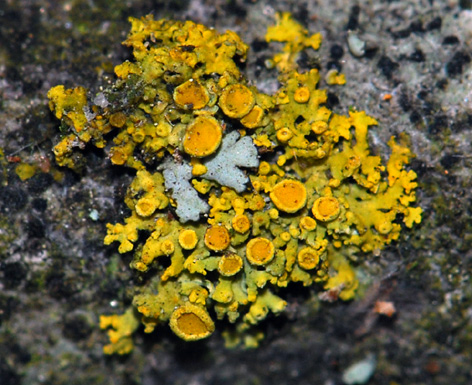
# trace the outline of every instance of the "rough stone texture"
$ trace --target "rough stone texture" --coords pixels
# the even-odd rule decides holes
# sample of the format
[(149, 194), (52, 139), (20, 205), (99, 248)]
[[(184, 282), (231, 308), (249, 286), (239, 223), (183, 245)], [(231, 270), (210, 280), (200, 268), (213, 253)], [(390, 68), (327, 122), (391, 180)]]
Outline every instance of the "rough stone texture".
[[(470, 1), (333, 1), (276, 0), (84, 1), (4, 0), (0, 4), (0, 145), (6, 156), (0, 167), (0, 384), (273, 384), (341, 384), (342, 373), (352, 364), (374, 353), (379, 363), (369, 384), (472, 384), (472, 284), (471, 158), (472, 128), (472, 14)], [(81, 175), (56, 168), (51, 151), (59, 136), (58, 123), (47, 108), (46, 91), (56, 84), (85, 86), (96, 94), (102, 85), (113, 82), (113, 66), (130, 57), (130, 51), (120, 45), (129, 29), (127, 17), (153, 13), (159, 18), (191, 19), (222, 30), (233, 29), (251, 46), (246, 75), (267, 93), (277, 89), (276, 73), (265, 68), (264, 62), (276, 49), (263, 41), (264, 33), (277, 11), (290, 11), (312, 32), (320, 31), (324, 39), (321, 50), (307, 53), (300, 61), (303, 67), (318, 66), (324, 73), (331, 68), (343, 69), (348, 81), (346, 86), (332, 88), (328, 102), (337, 111), (346, 113), (350, 105), (365, 110), (381, 122), (372, 132), (371, 142), (379, 154), (386, 154), (388, 137), (403, 132), (410, 133), (412, 146), (417, 156), (411, 167), (420, 175), (419, 204), (425, 209), (423, 223), (377, 257), (359, 259), (366, 289), (361, 298), (348, 303), (320, 303), (312, 289), (290, 288), (285, 293), (290, 306), (283, 316), (265, 321), (266, 338), (258, 350), (226, 350), (218, 333), (207, 341), (185, 344), (163, 327), (151, 335), (137, 334), (135, 352), (127, 357), (105, 357), (100, 350), (107, 337), (97, 327), (98, 315), (125, 309), (139, 280), (128, 268), (129, 256), (118, 256), (116, 246), (103, 247), (105, 224), (125, 217), (123, 198), (132, 173), (111, 165), (102, 152), (86, 148), (86, 161)], [(16, 162), (31, 162), (47, 170), (22, 183), (15, 173)], [(346, 42), (348, 28), (367, 44), (364, 57), (352, 56)], [(373, 311), (376, 300), (393, 301), (398, 312), (391, 318), (380, 316)], [(63, 178), (52, 178), (62, 171)]]

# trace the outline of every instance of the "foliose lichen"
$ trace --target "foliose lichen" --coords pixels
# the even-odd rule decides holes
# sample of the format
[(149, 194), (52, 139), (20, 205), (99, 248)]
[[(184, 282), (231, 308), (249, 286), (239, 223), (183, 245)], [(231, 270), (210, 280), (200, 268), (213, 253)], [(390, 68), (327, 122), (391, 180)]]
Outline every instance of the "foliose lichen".
[[(273, 96), (261, 92), (244, 77), (238, 65), (246, 59), (248, 47), (233, 31), (223, 33), (189, 21), (154, 20), (151, 15), (140, 19), (130, 18), (132, 28), (124, 44), (132, 48), (134, 59), (114, 67), (117, 79), (114, 85), (100, 94), (100, 103), (83, 88), (66, 89), (61, 84), (49, 90), (50, 108), (70, 130), (54, 148), (58, 164), (76, 169), (79, 151), (88, 143), (106, 150), (113, 164), (136, 169), (136, 177), (129, 187), (125, 202), (132, 213), (123, 222), (108, 225), (104, 244), (119, 243), (119, 253), (134, 252), (131, 268), (150, 273), (150, 278), (133, 299), (133, 307), (123, 315), (101, 316), (101, 327), (109, 330), (110, 344), (104, 347), (106, 353), (127, 353), (133, 348), (131, 335), (141, 322), (146, 333), (152, 332), (158, 324), (167, 323), (178, 337), (191, 341), (209, 337), (215, 329), (215, 319), (225, 319), (235, 326), (223, 333), (229, 345), (242, 342), (248, 346), (256, 346), (262, 335), (255, 326), (271, 313), (279, 314), (287, 304), (278, 294), (278, 288), (297, 282), (346, 301), (354, 297), (358, 282), (350, 257), (376, 252), (398, 238), (403, 225), (409, 228), (421, 221), (421, 208), (415, 206), (416, 173), (405, 169), (412, 156), (406, 136), (390, 139), (391, 154), (385, 164), (369, 150), (368, 129), (378, 122), (363, 111), (350, 110), (347, 116), (334, 113), (326, 106), (327, 91), (319, 88), (320, 72), (315, 68), (301, 74), (296, 64), (299, 53), (305, 49), (319, 49), (321, 34), (311, 35), (288, 14), (278, 14), (276, 24), (268, 29), (266, 40), (286, 43), (271, 62), (279, 71), (280, 88)], [(327, 75), (327, 84), (345, 84), (344, 75), (332, 72)], [(138, 242), (138, 232), (148, 234), (143, 245)], [(113, 138), (110, 146), (106, 138)]]

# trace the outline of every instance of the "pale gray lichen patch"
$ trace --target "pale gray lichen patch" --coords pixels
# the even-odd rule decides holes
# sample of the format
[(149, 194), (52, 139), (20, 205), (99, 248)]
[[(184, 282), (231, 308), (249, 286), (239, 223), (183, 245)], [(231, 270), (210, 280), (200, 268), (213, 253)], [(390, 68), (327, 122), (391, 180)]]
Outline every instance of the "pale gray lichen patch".
[(165, 180), (165, 185), (166, 189), (172, 190), (171, 195), (172, 197), (177, 203), (176, 213), (179, 218), (180, 222), (184, 223), (190, 221), (198, 221), (201, 214), (207, 213), (209, 210), (209, 205), (203, 200), (199, 196), (197, 192), (190, 183), (192, 176), (192, 167), (186, 163), (177, 163), (171, 158), (167, 158), (158, 169), (161, 169)]
[[(222, 186), (230, 187), (239, 192), (244, 191), (249, 180), (247, 176), (239, 167), (258, 167), (259, 163), (257, 149), (249, 135), (242, 138), (236, 130), (224, 136), (222, 144), (216, 155), (207, 161), (203, 162), (207, 169), (206, 173), (202, 175), (203, 178), (217, 182)], [(166, 189), (171, 190), (171, 195), (177, 204), (176, 213), (182, 223), (189, 221), (198, 221), (201, 214), (208, 213), (210, 207), (199, 195), (191, 184), (192, 174), (192, 167), (183, 160), (177, 162), (172, 158), (168, 157), (158, 168), (164, 176)]]
[(246, 174), (239, 167), (258, 167), (259, 163), (257, 149), (250, 136), (246, 136), (239, 139), (240, 135), (237, 131), (233, 131), (223, 138), (221, 147), (215, 156), (204, 163), (208, 171), (202, 177), (206, 179), (218, 182), (220, 185), (232, 188), (238, 192), (244, 191), (249, 180)]

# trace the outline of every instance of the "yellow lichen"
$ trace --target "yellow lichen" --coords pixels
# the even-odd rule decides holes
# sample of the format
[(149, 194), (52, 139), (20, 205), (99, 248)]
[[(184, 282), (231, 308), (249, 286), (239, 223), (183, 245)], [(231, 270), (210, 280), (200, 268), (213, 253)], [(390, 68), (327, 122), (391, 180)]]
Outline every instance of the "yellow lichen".
[(344, 85), (346, 82), (345, 75), (343, 74), (339, 74), (338, 70), (333, 69), (327, 72), (326, 79), (327, 84), (332, 85)]
[(34, 165), (26, 163), (19, 163), (15, 168), (15, 172), (22, 181), (29, 179), (35, 175), (38, 170), (38, 167)]
[(315, 268), (318, 264), (320, 259), (319, 252), (313, 248), (311, 247), (305, 247), (299, 251), (298, 256), (297, 254), (297, 259), (299, 266), (303, 268), (303, 269), (310, 270)]
[(199, 82), (193, 79), (191, 79), (176, 87), (173, 93), (173, 97), (175, 102), (179, 107), (189, 109), (200, 109), (206, 106), (210, 99), (208, 92)]
[(247, 87), (241, 84), (234, 84), (226, 87), (223, 91), (219, 99), (219, 104), (224, 113), (229, 117), (234, 118), (241, 118), (248, 114), (254, 106), (255, 98), (251, 90)]
[(161, 244), (161, 250), (164, 255), (169, 255), (173, 253), (175, 249), (175, 246), (172, 240), (166, 239), (168, 240), (164, 240)]
[(198, 116), (187, 128), (183, 140), (183, 149), (188, 154), (195, 157), (205, 157), (214, 153), (220, 145), (222, 137), (222, 130), (217, 120), (211, 117), (202, 117)]
[(218, 271), (221, 275), (226, 277), (230, 277), (238, 273), (241, 269), (243, 265), (243, 260), (239, 255), (232, 253), (233, 254), (223, 255), (218, 263)]
[(80, 133), (84, 128), (87, 121), (84, 111), (84, 109), (87, 104), (86, 91), (83, 87), (79, 87), (72, 89), (65, 89), (64, 85), (60, 85), (50, 89), (47, 95), (50, 101), (49, 104), (50, 109), (54, 111), (57, 118), (60, 119), (64, 116), (68, 118), (72, 124), (76, 132)]
[(294, 93), (294, 100), (298, 103), (304, 103), (308, 102), (310, 96), (310, 92), (308, 88), (309, 87), (301, 87), (297, 89), (296, 89)]
[(250, 112), (246, 115), (240, 120), (243, 125), (248, 128), (252, 129), (257, 127), (261, 124), (264, 114), (264, 112), (262, 108), (257, 105), (255, 105)]
[(224, 226), (220, 225), (211, 226), (206, 230), (204, 240), (205, 244), (210, 250), (215, 251), (220, 251), (224, 250), (229, 246), (230, 242), (230, 235), (228, 231)]
[(273, 259), (275, 251), (275, 248), (273, 244), (270, 240), (266, 238), (258, 237), (259, 238), (254, 238), (249, 241), (246, 247), (246, 256), (249, 262), (254, 265), (265, 265)]
[(324, 222), (330, 221), (334, 219), (339, 215), (340, 209), (339, 201), (334, 197), (319, 197), (315, 202), (312, 209), (313, 214), (317, 220)]
[(214, 330), (214, 324), (208, 313), (201, 307), (190, 304), (186, 304), (176, 309), (172, 314), (170, 318), (169, 324), (173, 332), (178, 336), (187, 341), (196, 341), (208, 337)]
[(115, 353), (123, 355), (124, 354), (128, 354), (133, 348), (132, 335), (139, 326), (140, 323), (138, 318), (134, 314), (134, 309), (130, 308), (122, 315), (112, 315), (110, 316), (100, 315), (100, 329), (109, 329), (108, 333), (110, 344), (104, 346), (103, 350), (105, 354), (111, 354)]
[(317, 121), (312, 123), (310, 128), (314, 133), (319, 135), (325, 132), (328, 128), (328, 124), (324, 121)]
[(195, 248), (198, 242), (198, 238), (196, 232), (193, 230), (189, 229), (185, 229), (180, 232), (178, 240), (181, 247), (185, 250), (191, 250)]
[(316, 50), (321, 46), (321, 36), (319, 33), (309, 36), (308, 31), (292, 18), (290, 13), (285, 12), (276, 14), (276, 24), (268, 28), (265, 38), (267, 42), (275, 41), (286, 43), (281, 53), (274, 56), (274, 61), (281, 73), (292, 71), (296, 68), (296, 61), (300, 52), (305, 48), (310, 47)]
[(120, 111), (110, 115), (109, 122), (112, 126), (119, 128), (121, 128), (125, 125), (127, 117), (126, 118), (126, 114)]
[(199, 159), (195, 158), (194, 157), (191, 161), (192, 169), (192, 175), (195, 176), (200, 176), (204, 174), (208, 171), (206, 166), (201, 163)]
[(296, 180), (283, 180), (274, 186), (270, 193), (270, 197), (272, 201), (278, 209), (288, 213), (292, 213), (296, 212), (305, 206), (307, 199), (307, 194), (305, 186), (300, 182)]
[(136, 212), (139, 215), (145, 217), (152, 215), (157, 208), (155, 201), (151, 199), (147, 198), (142, 198), (140, 199), (139, 199), (135, 206)]
[(300, 226), (304, 229), (310, 231), (314, 230), (316, 227), (316, 222), (313, 218), (309, 217), (302, 217), (300, 221)]
[(282, 128), (278, 130), (276, 136), (279, 141), (279, 142), (284, 143), (288, 142), (293, 136), (293, 134), (291, 130), (287, 127), (282, 127)]
[(121, 316), (101, 317), (101, 328), (109, 328), (110, 344), (105, 347), (105, 353), (128, 353), (132, 347), (131, 333), (142, 323), (147, 334), (163, 323), (168, 323), (175, 334), (186, 340), (202, 339), (212, 334), (215, 326), (210, 314), (236, 325), (224, 334), (228, 344), (243, 343), (253, 348), (263, 336), (256, 326), (271, 313), (281, 313), (287, 304), (279, 295), (279, 288), (296, 281), (305, 286), (315, 285), (318, 296), (326, 300), (354, 298), (359, 285), (356, 265), (400, 237), (401, 230), (421, 221), (422, 208), (415, 206), (417, 185), (415, 171), (405, 169), (413, 156), (407, 136), (401, 135), (388, 141), (391, 152), (389, 159), (371, 153), (367, 134), (378, 121), (363, 112), (350, 108), (348, 114), (334, 113), (327, 106), (328, 92), (318, 87), (322, 75), (328, 84), (345, 84), (345, 77), (336, 72), (313, 69), (301, 72), (296, 63), (303, 49), (319, 49), (321, 34), (310, 34), (287, 13), (277, 14), (276, 25), (267, 29), (266, 40), (286, 43), (271, 61), (279, 72), (280, 88), (271, 96), (248, 83), (238, 66), (245, 60), (248, 48), (233, 31), (223, 33), (192, 22), (131, 18), (131, 31), (124, 44), (133, 50), (133, 59), (115, 67), (117, 82), (102, 92), (108, 103), (100, 106), (87, 99), (87, 91), (80, 87), (68, 89), (58, 85), (49, 90), (50, 108), (68, 130), (53, 150), (59, 165), (79, 169), (80, 150), (88, 143), (105, 150), (112, 164), (133, 168), (136, 173), (124, 200), (131, 213), (121, 223), (107, 224), (106, 244), (118, 241), (120, 253), (133, 252), (130, 268), (146, 274), (145, 284), (136, 287), (131, 309)]
[(238, 214), (233, 217), (232, 222), (232, 226), (235, 231), (242, 234), (247, 232), (250, 228), (251, 223), (249, 219), (246, 215), (242, 214)]

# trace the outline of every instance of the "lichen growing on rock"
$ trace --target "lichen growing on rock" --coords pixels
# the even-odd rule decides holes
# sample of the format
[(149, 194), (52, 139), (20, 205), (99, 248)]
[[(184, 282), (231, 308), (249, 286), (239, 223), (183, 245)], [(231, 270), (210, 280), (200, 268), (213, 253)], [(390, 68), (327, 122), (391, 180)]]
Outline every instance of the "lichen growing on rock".
[[(132, 347), (131, 333), (142, 323), (146, 333), (152, 332), (159, 323), (167, 323), (179, 338), (192, 341), (208, 337), (215, 329), (214, 319), (226, 319), (235, 326), (224, 333), (229, 345), (241, 342), (255, 347), (262, 334), (254, 327), (269, 314), (282, 312), (287, 303), (277, 295), (278, 289), (296, 281), (344, 300), (352, 299), (359, 284), (349, 256), (375, 252), (399, 237), (403, 225), (410, 227), (421, 221), (421, 208), (410, 206), (415, 203), (416, 173), (404, 169), (412, 156), (406, 136), (389, 140), (391, 153), (385, 167), (380, 156), (370, 155), (367, 129), (378, 122), (363, 111), (351, 110), (348, 116), (336, 114), (326, 107), (327, 91), (318, 88), (319, 70), (298, 73), (296, 61), (302, 49), (317, 49), (322, 42), (319, 34), (311, 35), (287, 14), (281, 14), (266, 35), (266, 40), (286, 42), (282, 52), (274, 57), (273, 64), (279, 71), (281, 87), (274, 95), (264, 94), (249, 83), (237, 66), (245, 60), (248, 48), (234, 32), (221, 33), (190, 21), (153, 20), (151, 16), (130, 20), (133, 28), (124, 44), (133, 48), (134, 60), (115, 66), (117, 82), (102, 94), (108, 101), (97, 106), (81, 87), (69, 90), (57, 85), (49, 91), (50, 107), (71, 131), (55, 147), (56, 160), (61, 165), (75, 168), (79, 151), (88, 143), (106, 149), (113, 164), (135, 168), (136, 177), (130, 186), (125, 201), (132, 214), (121, 223), (108, 224), (105, 243), (119, 242), (119, 253), (134, 251), (131, 267), (141, 272), (150, 272), (149, 279), (134, 298), (133, 309), (120, 316), (102, 316), (101, 327), (109, 328), (110, 342), (105, 348), (106, 353), (127, 353)], [(344, 77), (336, 73), (330, 75), (328, 84), (344, 84)], [(138, 242), (140, 230), (148, 235), (143, 245)], [(104, 138), (114, 138), (110, 147)]]

